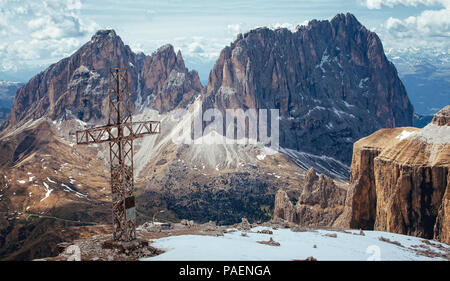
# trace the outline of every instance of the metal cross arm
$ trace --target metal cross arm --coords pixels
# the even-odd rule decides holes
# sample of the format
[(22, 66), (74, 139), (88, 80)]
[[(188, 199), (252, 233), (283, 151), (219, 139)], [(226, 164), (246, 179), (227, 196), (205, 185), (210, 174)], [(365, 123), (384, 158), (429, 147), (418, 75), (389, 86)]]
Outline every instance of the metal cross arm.
[[(107, 125), (79, 131), (76, 131), (76, 138), (77, 144), (89, 144), (109, 142), (116, 142), (122, 140), (131, 140), (137, 138), (143, 137), (147, 135), (160, 134), (160, 121), (143, 121), (141, 122), (130, 122), (121, 124)], [(119, 127), (123, 133), (123, 135), (119, 137)]]

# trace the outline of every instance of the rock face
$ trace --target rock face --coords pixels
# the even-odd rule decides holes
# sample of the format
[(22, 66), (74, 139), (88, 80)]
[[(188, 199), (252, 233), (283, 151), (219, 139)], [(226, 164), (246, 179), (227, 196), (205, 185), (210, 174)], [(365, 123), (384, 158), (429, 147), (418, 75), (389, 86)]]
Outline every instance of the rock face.
[(27, 121), (46, 116), (54, 120), (59, 118), (70, 119), (79, 119), (83, 121), (94, 121), (103, 119), (106, 115), (108, 103), (106, 98), (108, 94), (109, 80), (109, 69), (113, 67), (128, 67), (129, 79), (129, 88), (132, 101), (138, 109), (144, 105), (153, 107), (162, 112), (168, 111), (192, 101), (195, 93), (199, 93), (202, 87), (195, 71), (189, 72), (184, 65), (181, 53), (175, 54), (173, 47), (169, 45), (163, 47), (150, 56), (133, 53), (129, 47), (123, 43), (113, 30), (99, 30), (92, 39), (71, 56), (60, 61), (34, 77), (17, 92), (11, 112), (2, 125), (2, 128), (16, 127)]
[(450, 155), (450, 123), (448, 118), (450, 111), (450, 105), (436, 114), (431, 123), (422, 129), (410, 128), (383, 129), (355, 143), (351, 173), (351, 184), (346, 201), (346, 209), (343, 215), (350, 227), (380, 230), (422, 237), (429, 239), (433, 238), (449, 243), (449, 202), (448, 198)]
[(443, 197), (441, 206), (439, 209), (438, 216), (436, 220), (436, 224), (434, 226), (434, 239), (445, 242), (446, 244), (450, 243), (450, 172), (447, 178), (447, 185), (445, 193)]
[(289, 222), (294, 222), (295, 219), (296, 221), (296, 214), (294, 206), (285, 190), (279, 189), (276, 194), (275, 198), (274, 209), (274, 217), (277, 218), (281, 218), (288, 221)]
[(204, 108), (215, 107), (223, 110), (229, 108), (263, 108), (280, 110), (280, 143), (282, 147), (333, 157), (349, 164), (351, 160), (353, 142), (381, 128), (412, 125), (413, 109), (402, 83), (393, 64), (387, 60), (380, 40), (377, 35), (363, 27), (352, 14), (341, 14), (329, 21), (312, 21), (306, 26), (299, 27), (295, 33), (285, 29), (272, 30), (267, 28), (258, 28), (238, 37), (236, 41), (222, 51), (209, 77), (209, 81), (205, 91), (205, 103)]
[(165, 45), (151, 56), (146, 57), (143, 65), (142, 72), (143, 85), (142, 90), (142, 99), (148, 97), (152, 97), (152, 107), (163, 113), (174, 109), (178, 107), (184, 108), (193, 101), (194, 97), (200, 93), (202, 88), (197, 71), (190, 71), (186, 68), (180, 50), (176, 56), (172, 45)]
[[(298, 224), (302, 226), (333, 226), (336, 220), (343, 212), (346, 193), (345, 189), (336, 185), (332, 179), (322, 174), (318, 177), (313, 167), (311, 168), (306, 175), (304, 183), (299, 189), (289, 191), (296, 202), (295, 207), (290, 198), (285, 190), (279, 189), (275, 198), (274, 217), (278, 217)], [(299, 193), (300, 195), (296, 197)]]

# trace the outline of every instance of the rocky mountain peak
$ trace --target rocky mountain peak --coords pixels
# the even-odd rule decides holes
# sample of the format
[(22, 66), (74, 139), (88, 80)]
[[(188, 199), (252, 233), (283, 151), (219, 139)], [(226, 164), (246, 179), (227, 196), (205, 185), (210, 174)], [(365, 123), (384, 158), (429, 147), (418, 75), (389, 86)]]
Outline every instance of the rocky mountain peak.
[(177, 63), (181, 68), (185, 68), (184, 60), (183, 58), (180, 50), (178, 50), (177, 54), (176, 58), (177, 56)]
[(317, 177), (316, 172), (314, 168), (315, 167), (313, 167), (309, 169), (306, 176), (306, 182), (313, 182)]
[(103, 30), (99, 30), (92, 36), (91, 41), (92, 42), (96, 42), (101, 41), (106, 39), (115, 38), (119, 38), (116, 33), (115, 30), (111, 29), (101, 29)]
[(107, 113), (107, 101), (109, 69), (113, 67), (128, 67), (129, 85), (131, 100), (137, 111), (142, 110), (145, 106), (154, 108), (162, 112), (170, 110), (181, 104), (185, 105), (191, 102), (196, 93), (200, 92), (202, 87), (196, 72), (189, 72), (184, 63), (181, 53), (176, 54), (172, 45), (166, 45), (160, 48), (149, 57), (142, 54), (135, 54), (121, 39), (114, 30), (99, 30), (90, 40), (71, 56), (56, 63), (34, 77), (18, 91), (10, 114), (2, 124), (2, 129), (18, 127), (30, 120), (34, 120), (46, 116), (53, 120), (63, 118), (64, 120), (75, 119), (93, 123), (102, 122)]
[(353, 144), (356, 140), (384, 127), (408, 126), (412, 124), (413, 108), (395, 68), (386, 58), (381, 41), (376, 34), (368, 30), (351, 14), (339, 14), (330, 21), (312, 21), (305, 27), (299, 27), (295, 33), (285, 29), (256, 28), (239, 37), (229, 46), (223, 49), (210, 75), (208, 84), (205, 91), (206, 108), (213, 106), (221, 110), (229, 108), (272, 108), (279, 109), (280, 117), (280, 145), (285, 148), (314, 154), (330, 156), (347, 164), (351, 162)]
[(346, 25), (359, 27), (363, 27), (363, 26), (357, 19), (353, 14), (349, 13), (343, 14), (345, 13), (342, 13), (338, 14), (330, 21), (332, 25), (341, 23)]
[(144, 63), (142, 73), (142, 77), (145, 81), (142, 91), (143, 97), (150, 97), (152, 107), (162, 113), (175, 109), (177, 107), (184, 107), (193, 101), (194, 97), (202, 91), (202, 86), (197, 72), (188, 70), (185, 66), (183, 58), (179, 50), (176, 54), (173, 45), (168, 44), (161, 47), (149, 57), (147, 57)]
[(431, 123), (439, 126), (450, 126), (450, 105), (447, 105), (446, 107), (442, 109), (437, 113), (435, 114)]

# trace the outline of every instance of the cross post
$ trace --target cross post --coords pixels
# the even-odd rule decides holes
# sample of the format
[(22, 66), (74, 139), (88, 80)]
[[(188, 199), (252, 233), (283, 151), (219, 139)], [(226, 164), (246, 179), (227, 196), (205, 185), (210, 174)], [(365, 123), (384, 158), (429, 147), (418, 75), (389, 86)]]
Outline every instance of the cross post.
[(97, 127), (76, 132), (76, 138), (77, 144), (85, 145), (99, 143), (109, 143), (110, 151), (110, 166), (111, 176), (110, 180), (112, 196), (113, 234), (114, 241), (128, 242), (136, 239), (136, 215), (135, 198), (133, 194), (134, 186), (134, 181), (133, 172), (134, 168), (133, 161), (133, 140), (137, 138), (160, 133), (160, 121), (152, 121), (132, 122), (132, 115), (131, 102), (129, 93), (128, 70), (125, 66), (120, 68), (111, 68), (109, 78), (109, 108), (108, 125)]

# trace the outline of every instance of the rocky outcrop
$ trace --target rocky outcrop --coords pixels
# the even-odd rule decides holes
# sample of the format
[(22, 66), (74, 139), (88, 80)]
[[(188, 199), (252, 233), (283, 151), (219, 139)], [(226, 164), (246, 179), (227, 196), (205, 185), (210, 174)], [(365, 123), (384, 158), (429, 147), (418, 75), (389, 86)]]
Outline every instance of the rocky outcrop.
[(288, 221), (289, 222), (293, 222), (296, 218), (296, 214), (294, 206), (285, 190), (279, 189), (276, 194), (275, 198), (274, 209), (274, 217), (277, 218), (277, 217)]
[(448, 178), (450, 163), (450, 123), (448, 118), (450, 111), (450, 105), (436, 114), (431, 123), (422, 129), (410, 128), (383, 129), (355, 143), (351, 173), (351, 184), (346, 201), (346, 209), (343, 215), (350, 227), (355, 228), (373, 229), (423, 237), (428, 239), (435, 238), (448, 243), (448, 211)]
[(314, 20), (292, 32), (286, 29), (278, 29), (258, 28), (238, 37), (232, 44), (224, 49), (210, 74), (208, 84), (205, 90), (205, 108), (215, 107), (224, 110), (228, 108), (260, 108), (280, 110), (280, 143), (282, 147), (308, 152), (314, 154), (330, 156), (349, 164), (351, 160), (353, 142), (381, 128), (387, 127), (408, 126), (412, 124), (413, 108), (408, 98), (404, 87), (393, 64), (387, 60), (380, 40), (376, 34), (368, 30), (351, 14), (339, 14), (330, 21), (320, 21)]
[(143, 64), (142, 75), (143, 82), (142, 93), (142, 98), (151, 97), (152, 107), (162, 113), (172, 110), (178, 107), (184, 108), (193, 101), (196, 95), (200, 93), (202, 88), (197, 71), (190, 71), (186, 68), (180, 50), (176, 55), (172, 45), (165, 45), (157, 50), (152, 56), (147, 56)]
[(432, 124), (434, 124), (438, 126), (450, 126), (450, 105), (447, 105), (444, 109), (435, 114), (432, 120)]
[[(311, 168), (306, 175), (303, 185), (296, 190), (288, 190), (278, 189), (275, 199), (274, 212), (274, 217), (282, 218), (290, 222), (296, 223), (302, 226), (333, 226), (336, 220), (343, 212), (346, 193), (345, 189), (336, 185), (332, 179), (322, 174), (318, 177), (313, 167)], [(297, 202), (294, 207), (290, 197)], [(293, 195), (288, 196), (288, 192)], [(294, 196), (300, 194), (297, 198)]]
[(29, 120), (37, 119), (45, 116), (55, 120), (61, 118), (95, 122), (106, 117), (108, 106), (107, 98), (109, 83), (109, 70), (113, 67), (127, 67), (129, 76), (129, 88), (131, 100), (136, 109), (142, 109), (143, 105), (152, 107), (162, 112), (174, 109), (178, 106), (184, 106), (192, 101), (196, 93), (200, 93), (202, 87), (199, 81), (198, 74), (194, 71), (189, 72), (184, 65), (181, 53), (175, 54), (173, 47), (169, 45), (162, 47), (150, 56), (133, 53), (129, 46), (125, 45), (119, 36), (112, 30), (100, 30), (90, 40), (71, 56), (52, 65), (44, 71), (34, 77), (17, 92), (11, 112), (2, 125), (2, 129), (17, 127)]

